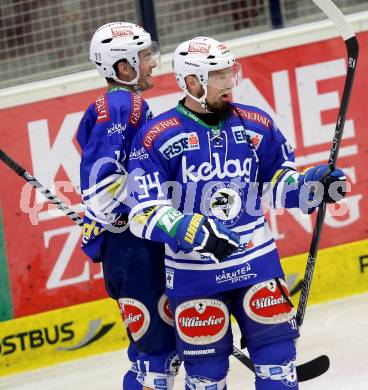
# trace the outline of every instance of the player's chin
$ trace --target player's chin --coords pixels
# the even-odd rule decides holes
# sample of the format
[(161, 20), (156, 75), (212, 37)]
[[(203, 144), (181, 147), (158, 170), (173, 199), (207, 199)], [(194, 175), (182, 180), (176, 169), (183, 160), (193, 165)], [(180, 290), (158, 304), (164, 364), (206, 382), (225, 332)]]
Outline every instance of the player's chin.
[(231, 105), (230, 100), (226, 99), (219, 98), (214, 104), (208, 106), (210, 107), (208, 108), (212, 108), (212, 111), (221, 113), (227, 111), (230, 107)]
[(143, 79), (145, 80), (140, 80), (140, 81), (139, 85), (141, 90), (144, 91), (150, 89), (154, 87), (154, 83), (153, 78), (152, 76), (148, 76)]

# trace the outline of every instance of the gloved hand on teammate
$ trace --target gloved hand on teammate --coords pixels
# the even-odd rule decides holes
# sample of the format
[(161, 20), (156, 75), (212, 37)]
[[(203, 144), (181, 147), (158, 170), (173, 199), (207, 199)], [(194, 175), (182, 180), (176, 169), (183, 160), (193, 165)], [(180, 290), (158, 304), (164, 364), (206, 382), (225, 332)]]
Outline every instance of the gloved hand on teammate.
[(239, 235), (218, 222), (214, 220), (197, 213), (190, 215), (184, 215), (180, 221), (176, 232), (176, 236), (180, 250), (188, 252), (193, 250), (203, 255), (208, 257), (217, 262), (226, 260), (227, 257), (237, 251), (239, 245), (240, 239)]
[(306, 184), (313, 181), (322, 183), (323, 187), (323, 194), (320, 195), (323, 201), (327, 203), (333, 203), (337, 202), (341, 200), (345, 197), (347, 190), (347, 184), (346, 177), (344, 173), (341, 169), (337, 168), (332, 171), (327, 164), (325, 165), (321, 164), (314, 167), (309, 168), (304, 172), (300, 175), (300, 179)]

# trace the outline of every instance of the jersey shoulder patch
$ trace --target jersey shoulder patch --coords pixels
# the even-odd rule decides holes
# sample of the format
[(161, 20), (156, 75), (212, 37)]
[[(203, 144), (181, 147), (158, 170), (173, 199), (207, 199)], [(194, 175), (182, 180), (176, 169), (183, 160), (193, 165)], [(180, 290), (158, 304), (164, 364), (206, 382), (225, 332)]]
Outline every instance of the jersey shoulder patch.
[(255, 123), (268, 130), (270, 130), (273, 126), (273, 121), (271, 117), (264, 111), (258, 108), (253, 106), (241, 105), (233, 105), (233, 111), (234, 115), (237, 115), (244, 120)]
[[(117, 92), (105, 93), (99, 96), (91, 106), (93, 110), (94, 124), (94, 137), (107, 144), (121, 145), (129, 134), (130, 128), (135, 129), (143, 115), (141, 111), (142, 104), (133, 106), (133, 94), (128, 91), (115, 91)], [(137, 102), (142, 102), (141, 97)], [(133, 109), (135, 106), (135, 112)]]
[(170, 111), (157, 117), (150, 121), (148, 125), (145, 126), (146, 131), (144, 131), (142, 139), (143, 146), (147, 149), (151, 149), (156, 140), (164, 133), (168, 130), (172, 128), (181, 126), (182, 123), (177, 115), (175, 109), (174, 111)]
[(94, 104), (97, 116), (96, 123), (100, 123), (110, 121), (110, 113), (108, 105), (107, 96), (107, 94), (102, 94), (96, 99)]
[(141, 121), (143, 114), (143, 99), (139, 95), (131, 93), (131, 109), (129, 118), (129, 122), (133, 127), (137, 128), (139, 124)]

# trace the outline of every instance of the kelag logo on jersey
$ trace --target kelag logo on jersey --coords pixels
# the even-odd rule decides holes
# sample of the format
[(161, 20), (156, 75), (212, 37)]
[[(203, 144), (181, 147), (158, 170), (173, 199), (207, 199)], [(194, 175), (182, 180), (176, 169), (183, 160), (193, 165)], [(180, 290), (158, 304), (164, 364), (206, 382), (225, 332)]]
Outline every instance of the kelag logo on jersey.
[(229, 322), (229, 315), (226, 305), (221, 301), (213, 299), (199, 299), (185, 302), (178, 306), (175, 311), (175, 319), (179, 336), (184, 341), (196, 345), (204, 345), (213, 343), (223, 338), (228, 328)]
[(187, 165), (187, 159), (185, 155), (182, 158), (182, 171), (183, 183), (185, 184), (189, 181), (198, 182), (202, 180), (205, 181), (209, 181), (216, 177), (219, 179), (230, 178), (228, 179), (239, 177), (246, 183), (250, 182), (252, 163), (252, 158), (236, 159), (227, 159), (224, 163), (220, 161), (220, 157), (218, 153), (213, 153), (213, 159), (209, 162), (205, 161), (197, 166), (193, 165)]
[(264, 136), (260, 134), (248, 129), (244, 129), (244, 127), (242, 126), (235, 126), (231, 127), (235, 142), (238, 144), (243, 143), (248, 143), (247, 137), (247, 135), (254, 146), (256, 150), (257, 149), (261, 142), (263, 137)]
[(191, 133), (181, 133), (172, 138), (167, 141), (161, 146), (159, 150), (164, 156), (167, 160), (174, 157), (179, 155), (185, 151), (192, 150), (199, 150), (199, 141), (198, 136), (196, 132)]

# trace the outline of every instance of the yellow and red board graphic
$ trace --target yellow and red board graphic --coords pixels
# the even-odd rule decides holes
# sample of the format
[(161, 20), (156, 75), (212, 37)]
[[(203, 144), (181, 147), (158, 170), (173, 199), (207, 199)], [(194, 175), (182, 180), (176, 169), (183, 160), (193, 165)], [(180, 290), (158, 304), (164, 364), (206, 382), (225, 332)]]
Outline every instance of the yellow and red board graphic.
[(70, 360), (127, 347), (128, 343), (128, 337), (125, 331), (117, 303), (109, 298), (92, 302), (46, 312), (0, 323), (0, 376), (37, 368)]
[[(323, 249), (318, 252), (308, 303), (317, 304), (341, 298), (355, 294), (363, 293), (368, 291), (368, 239)], [(295, 256), (287, 257), (282, 259), (282, 263), (289, 286), (289, 291), (293, 292), (294, 289), (299, 290), (297, 287), (303, 279), (308, 255), (306, 252)], [(293, 302), (297, 305), (299, 297), (299, 293), (292, 294)]]
[[(128, 339), (116, 302), (110, 299), (105, 299), (92, 302), (55, 310), (0, 323), (0, 376), (37, 368), (52, 364), (128, 347)], [(368, 291), (368, 239), (321, 250), (318, 255), (309, 303), (319, 303), (351, 295)], [(307, 257), (306, 253), (300, 255), (288, 257), (282, 260), (291, 293), (303, 277)], [(298, 294), (292, 294), (293, 301), (297, 305)]]

